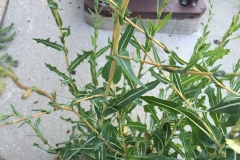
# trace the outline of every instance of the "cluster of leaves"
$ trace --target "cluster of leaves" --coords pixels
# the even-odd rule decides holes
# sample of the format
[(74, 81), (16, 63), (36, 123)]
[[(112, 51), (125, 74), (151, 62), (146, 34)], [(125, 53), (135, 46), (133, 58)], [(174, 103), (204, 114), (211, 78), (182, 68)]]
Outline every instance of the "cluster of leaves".
[[(8, 33), (12, 30), (13, 24), (13, 22), (11, 25), (0, 30), (0, 44), (6, 43), (7, 42), (12, 41), (15, 34), (16, 33), (13, 33), (9, 35), (6, 34)], [(0, 66), (4, 66), (9, 65), (13, 67), (17, 67), (18, 63), (18, 61), (17, 60), (13, 60), (11, 56), (6, 53), (7, 54), (0, 55)], [(5, 47), (4, 45), (0, 45), (0, 50), (4, 48)]]
[[(51, 154), (57, 154), (59, 159), (78, 159), (78, 155), (83, 155), (90, 159), (103, 160), (110, 159), (152, 160), (194, 159), (202, 160), (213, 159), (220, 160), (240, 158), (239, 152), (240, 114), (239, 98), (240, 78), (236, 78), (240, 68), (240, 61), (233, 67), (233, 73), (229, 74), (219, 70), (221, 65), (215, 66), (215, 62), (231, 52), (226, 47), (227, 43), (232, 40), (231, 36), (240, 28), (239, 18), (240, 12), (232, 18), (232, 23), (216, 48), (210, 49), (211, 44), (206, 42), (209, 33), (207, 24), (204, 29), (203, 34), (198, 40), (189, 62), (178, 56), (174, 51), (170, 50), (163, 44), (154, 39), (155, 33), (163, 27), (171, 17), (171, 12), (160, 21), (161, 14), (168, 0), (164, 0), (158, 10), (158, 19), (155, 24), (149, 20), (146, 25), (141, 19), (134, 18), (131, 22), (126, 16), (124, 7), (128, 1), (112, 0), (103, 1), (113, 9), (114, 23), (113, 41), (101, 49), (97, 50), (98, 27), (102, 22), (97, 21), (99, 13), (97, 7), (98, 1), (94, 0), (95, 6), (95, 11), (90, 11), (94, 20), (94, 33), (92, 37), (93, 51), (82, 51), (69, 65), (67, 61), (67, 69), (69, 76), (59, 70), (54, 66), (46, 64), (50, 71), (54, 72), (62, 78), (61, 82), (67, 86), (73, 97), (67, 104), (60, 104), (57, 100), (55, 91), (50, 95), (34, 87), (21, 87), (26, 90), (22, 98), (27, 98), (34, 91), (51, 99), (49, 106), (54, 107), (49, 110), (37, 110), (42, 112), (25, 118), (23, 124), (27, 123), (32, 126), (37, 135), (49, 148), (45, 149), (38, 144), (33, 144)], [(69, 110), (78, 116), (79, 120), (61, 117), (65, 121), (72, 124), (72, 132), (68, 141), (59, 143), (53, 148), (39, 131), (40, 119), (31, 125), (31, 118), (58, 110)], [(64, 27), (58, 11), (58, 5), (51, 0), (47, 1), (61, 33), (61, 45), (48, 39), (33, 39), (38, 42), (59, 51), (63, 51), (68, 60), (68, 52), (65, 42), (65, 38), (70, 35), (70, 29)], [(80, 88), (75, 84), (76, 80), (71, 77), (71, 72), (81, 65), (86, 58), (89, 62), (93, 81)], [(141, 44), (134, 35), (137, 19), (141, 22), (146, 38), (145, 44)], [(137, 116), (137, 119), (132, 119), (131, 114), (138, 105), (149, 118), (149, 122)], [(96, 60), (110, 48), (110, 55), (106, 59), (106, 64), (98, 70)], [(158, 44), (168, 55), (168, 65), (161, 64), (167, 60), (161, 60), (154, 43)], [(16, 116), (23, 118), (13, 107), (13, 114), (7, 115), (0, 115), (0, 120), (7, 125), (14, 123), (6, 121), (10, 116)], [(130, 44), (135, 47), (137, 56), (134, 58), (130, 57), (127, 49)], [(147, 73), (151, 73), (153, 81), (144, 84), (141, 79)], [(134, 74), (131, 61), (141, 64), (137, 75)], [(116, 38), (120, 33), (124, 21), (129, 23), (119, 40)], [(81, 106), (81, 101), (90, 100), (90, 106), (88, 110)], [(143, 96), (147, 92), (154, 89), (158, 92), (157, 96)], [(142, 74), (145, 63), (153, 65)], [(97, 84), (100, 77), (106, 81), (101, 85)], [(210, 8), (208, 23), (213, 16)], [(156, 88), (160, 83), (163, 87), (157, 91)], [(225, 82), (230, 83), (229, 87), (225, 86)], [(226, 89), (227, 95), (222, 97)], [(17, 82), (14, 76), (10, 77)], [(152, 52), (153, 58), (148, 54)], [(147, 56), (151, 61), (147, 61)], [(9, 76), (5, 71), (5, 76)]]
[[(13, 38), (15, 35), (15, 33), (13, 33), (9, 35), (6, 34), (9, 33), (11, 30), (13, 26), (13, 23), (7, 27), (4, 28), (0, 30), (0, 44), (8, 42), (13, 40)], [(0, 49), (4, 48), (4, 45), (0, 45)]]
[(7, 66), (8, 65), (13, 67), (17, 67), (18, 65), (18, 61), (17, 60), (13, 60), (11, 56), (6, 53), (6, 54), (0, 56), (0, 66)]

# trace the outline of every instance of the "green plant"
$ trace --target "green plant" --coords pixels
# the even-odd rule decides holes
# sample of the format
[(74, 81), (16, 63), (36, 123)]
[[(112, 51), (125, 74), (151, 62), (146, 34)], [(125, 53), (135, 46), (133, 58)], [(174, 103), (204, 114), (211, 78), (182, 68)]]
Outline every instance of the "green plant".
[[(9, 35), (6, 34), (9, 32), (10, 32), (13, 26), (13, 24), (12, 22), (10, 26), (9, 24), (9, 26), (4, 28), (0, 30), (0, 44), (3, 43), (5, 43), (13, 40), (13, 38), (15, 35), (15, 33), (13, 33)], [(4, 48), (4, 45), (0, 45), (0, 49)]]
[[(83, 51), (82, 54), (78, 54), (76, 59), (69, 63), (68, 54), (65, 38), (70, 35), (70, 28), (64, 28), (58, 10), (58, 5), (52, 0), (48, 0), (48, 4), (61, 33), (61, 45), (49, 39), (33, 39), (37, 42), (63, 52), (65, 56), (68, 76), (50, 64), (45, 64), (49, 69), (57, 74), (62, 78), (61, 83), (68, 87), (73, 98), (67, 103), (61, 104), (55, 91), (50, 94), (39, 88), (26, 86), (21, 83), (11, 68), (0, 67), (0, 76), (4, 83), (0, 83), (0, 91), (5, 85), (6, 77), (10, 77), (19, 88), (25, 90), (22, 99), (30, 97), (31, 93), (35, 92), (51, 100), (49, 110), (32, 110), (41, 112), (25, 117), (21, 114), (11, 105), (13, 113), (0, 115), (1, 127), (19, 122), (23, 122), (20, 126), (28, 124), (33, 128), (37, 135), (49, 148), (45, 149), (38, 144), (33, 145), (52, 154), (57, 154), (59, 159), (78, 159), (78, 155), (83, 155), (90, 159), (137, 159), (164, 160), (181, 158), (186, 159), (239, 159), (240, 108), (239, 103), (240, 74), (238, 72), (240, 68), (240, 61), (233, 67), (233, 73), (227, 73), (219, 69), (221, 65), (215, 65), (215, 61), (222, 58), (230, 52), (226, 47), (229, 41), (240, 37), (232, 38), (233, 33), (240, 28), (239, 18), (240, 12), (232, 18), (232, 22), (215, 49), (210, 49), (211, 44), (206, 42), (209, 33), (208, 24), (212, 17), (212, 4), (210, 0), (209, 18), (202, 35), (197, 42), (189, 62), (184, 60), (166, 46), (154, 38), (155, 33), (163, 27), (171, 17), (171, 13), (160, 21), (161, 14), (168, 0), (164, 0), (158, 10), (158, 19), (155, 24), (149, 20), (147, 26), (139, 17), (143, 30), (136, 25), (137, 17), (131, 21), (126, 16), (130, 13), (127, 9), (128, 0), (120, 1), (105, 0), (104, 2), (112, 8), (114, 25), (112, 39), (107, 46), (101, 49), (97, 49), (98, 27), (104, 21), (98, 22), (98, 1), (94, 0), (95, 6), (95, 12), (90, 11), (94, 21), (94, 35), (92, 39), (93, 51)], [(70, 118), (62, 119), (73, 124), (72, 132), (67, 142), (60, 143), (55, 147), (51, 146), (39, 129), (40, 118), (33, 124), (30, 119), (61, 110), (67, 110), (80, 117), (76, 122)], [(71, 74), (86, 58), (90, 64), (90, 69), (92, 77), (92, 81), (83, 87), (78, 87)], [(131, 113), (136, 106), (141, 106), (143, 111), (149, 116), (149, 123), (145, 120), (131, 118)], [(106, 63), (102, 68), (98, 68), (96, 60), (110, 48), (110, 54), (106, 58)], [(160, 59), (154, 44), (158, 45), (169, 55), (167, 63)], [(145, 44), (141, 44), (134, 35), (134, 28), (145, 34), (146, 38)], [(137, 56), (134, 58), (130, 57), (126, 47), (130, 44), (135, 47)], [(155, 80), (144, 84), (141, 79), (146, 73), (150, 73)], [(154, 89), (160, 83), (163, 87), (156, 91), (156, 95), (142, 96), (147, 92)], [(132, 60), (139, 64), (138, 76), (136, 76), (131, 65)], [(80, 104), (84, 101), (90, 101), (89, 111)], [(6, 120), (14, 115), (21, 118), (13, 121)], [(126, 29), (121, 36), (121, 29), (124, 24), (128, 24)], [(107, 81), (101, 85), (97, 81), (102, 78)], [(222, 97), (223, 91), (227, 91), (227, 97)], [(153, 67), (146, 68), (146, 63)], [(230, 86), (223, 85), (228, 81)], [(162, 113), (159, 119), (158, 112)], [(153, 59), (149, 53), (153, 53)]]
[[(4, 28), (0, 30), (0, 44), (8, 42), (13, 40), (13, 38), (15, 34), (16, 33), (13, 33), (9, 35), (6, 34), (9, 32), (10, 32), (13, 26), (13, 23), (7, 27)], [(0, 55), (0, 66), (4, 66), (9, 65), (13, 67), (17, 67), (18, 63), (18, 61), (17, 60), (13, 60), (11, 56), (6, 53), (7, 54)], [(4, 48), (5, 47), (4, 45), (0, 45), (0, 50)]]

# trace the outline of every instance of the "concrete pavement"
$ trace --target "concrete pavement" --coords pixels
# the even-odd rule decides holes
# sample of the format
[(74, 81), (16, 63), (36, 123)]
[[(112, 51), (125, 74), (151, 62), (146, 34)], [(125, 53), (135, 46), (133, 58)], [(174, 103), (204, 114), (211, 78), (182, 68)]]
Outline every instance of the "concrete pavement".
[[(31, 86), (37, 86), (49, 92), (55, 91), (61, 96), (68, 97), (69, 95), (66, 89), (62, 88), (59, 81), (60, 78), (55, 74), (51, 72), (46, 68), (44, 62), (57, 67), (59, 70), (64, 72), (66, 69), (64, 54), (52, 49), (36, 43), (32, 38), (46, 38), (50, 37), (53, 41), (60, 41), (59, 36), (59, 31), (54, 21), (50, 11), (46, 3), (39, 0), (9, 0), (9, 2), (5, 16), (3, 26), (7, 26), (13, 22), (16, 36), (0, 54), (5, 53), (9, 53), (15, 59), (19, 60), (19, 66), (14, 70), (22, 83)], [(29, 125), (25, 125), (20, 128), (17, 128), (19, 124), (15, 124), (0, 129), (0, 156), (6, 160), (28, 160), (35, 159), (44, 160), (53, 159), (55, 155), (50, 155), (33, 146), (33, 143), (37, 143), (46, 148), (38, 138), (27, 136), (35, 134)], [(56, 0), (59, 4), (59, 8), (63, 8), (60, 12), (65, 27), (70, 27), (71, 31), (71, 35), (67, 39), (67, 45), (69, 52), (69, 57), (70, 61), (77, 57), (76, 53), (81, 53), (81, 50), (91, 50), (92, 48), (90, 35), (93, 35), (93, 28), (84, 22), (83, 0)], [(0, 114), (7, 113), (11, 113), (11, 109), (10, 104), (14, 105), (17, 110), (26, 116), (34, 113), (29, 110), (38, 108), (45, 109), (49, 109), (48, 100), (41, 96), (34, 94), (26, 100), (21, 100), (21, 96), (23, 92), (16, 87), (10, 79), (7, 83), (6, 91), (0, 99)], [(216, 45), (212, 41), (220, 39), (231, 22), (232, 16), (238, 12), (240, 1), (224, 0), (226, 1), (213, 0), (214, 8), (213, 7), (214, 16), (209, 27), (211, 31), (209, 37), (209, 42), (211, 42), (213, 47)], [(168, 34), (158, 33), (155, 38), (162, 42), (171, 49), (187, 60), (188, 60), (193, 50), (194, 45), (197, 39), (202, 33), (203, 26), (206, 22), (208, 11), (203, 17), (199, 26), (198, 31), (189, 35), (173, 34)], [(67, 130), (71, 128), (71, 124), (66, 123), (58, 117), (64, 113), (59, 111), (51, 114), (42, 116), (41, 120), (40, 129), (51, 145), (68, 140), (68, 135)], [(222, 68), (227, 71), (232, 71), (232, 64), (236, 63), (240, 56), (239, 52), (240, 40), (236, 40), (227, 45), (231, 50), (228, 57), (218, 63), (223, 63)], [(80, 85), (87, 83), (90, 79), (87, 61), (82, 66), (77, 69), (76, 79)], [(99, 48), (106, 46), (108, 37), (111, 37), (111, 31), (105, 30), (99, 30), (99, 37), (98, 44)], [(158, 47), (158, 51), (162, 59), (166, 59), (167, 55)], [(145, 39), (145, 36), (138, 32), (135, 34), (143, 43)], [(105, 59), (103, 56), (99, 61), (99, 68), (105, 64)], [(63, 103), (68, 101), (66, 98), (58, 97), (59, 101)], [(134, 53), (133, 47), (129, 47), (129, 52)], [(64, 117), (72, 116), (73, 114), (65, 113)], [(147, 82), (147, 79), (142, 80)]]

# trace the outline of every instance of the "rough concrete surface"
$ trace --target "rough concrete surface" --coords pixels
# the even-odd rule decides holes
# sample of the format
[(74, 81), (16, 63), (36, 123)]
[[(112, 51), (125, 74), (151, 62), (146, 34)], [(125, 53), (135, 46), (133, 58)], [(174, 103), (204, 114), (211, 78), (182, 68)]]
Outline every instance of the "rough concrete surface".
[[(52, 41), (60, 41), (59, 36), (59, 31), (48, 7), (46, 3), (39, 0), (10, 0), (8, 6), (4, 21), (3, 26), (7, 26), (13, 22), (16, 36), (0, 54), (5, 53), (9, 53), (15, 59), (19, 60), (19, 66), (14, 70), (23, 84), (30, 86), (36, 86), (50, 93), (55, 90), (59, 96), (69, 97), (68, 91), (61, 87), (58, 76), (50, 71), (43, 63), (47, 63), (57, 67), (62, 72), (66, 71), (65, 59), (63, 53), (36, 43), (32, 38), (46, 38), (50, 37)], [(53, 159), (55, 155), (50, 155), (33, 146), (33, 143), (37, 143), (46, 148), (42, 142), (38, 138), (27, 136), (35, 134), (29, 125), (25, 125), (18, 129), (19, 124), (15, 124), (6, 127), (0, 128), (0, 157), (10, 160), (26, 160), (37, 159), (42, 160)], [(91, 40), (90, 36), (93, 35), (93, 28), (84, 22), (83, 0), (56, 0), (59, 4), (59, 8), (64, 9), (59, 11), (65, 27), (70, 27), (71, 31), (71, 35), (67, 39), (67, 45), (69, 52), (69, 57), (70, 61), (77, 57), (76, 53), (81, 53), (81, 49), (87, 51), (92, 49)], [(21, 113), (26, 116), (32, 114), (30, 110), (39, 108), (50, 109), (48, 105), (49, 100), (41, 96), (34, 94), (26, 100), (21, 100), (22, 90), (18, 89), (9, 78), (5, 92), (0, 99), (0, 114), (7, 113), (11, 113), (10, 103)], [(209, 40), (212, 44), (212, 49), (215, 45), (212, 41), (220, 39), (231, 22), (232, 16), (240, 10), (236, 6), (240, 4), (240, 0), (224, 0), (226, 1), (213, 0), (214, 8), (213, 7), (214, 16), (209, 27), (211, 31), (209, 36)], [(163, 43), (188, 61), (193, 49), (194, 45), (197, 39), (201, 34), (207, 18), (207, 11), (201, 21), (197, 31), (189, 35), (173, 34), (156, 34), (155, 38)], [(66, 117), (75, 115), (59, 111), (51, 114), (42, 116), (41, 120), (40, 129), (51, 145), (68, 140), (69, 135), (65, 132), (71, 128), (71, 124), (67, 124), (58, 117), (64, 113)], [(226, 71), (231, 71), (232, 64), (236, 63), (240, 56), (239, 52), (240, 40), (236, 40), (227, 45), (231, 50), (228, 57), (219, 62)], [(77, 73), (75, 77), (80, 86), (90, 81), (89, 66), (85, 60), (84, 64), (77, 68)], [(99, 48), (103, 47), (107, 45), (107, 40), (111, 35), (111, 31), (103, 30), (99, 30), (99, 37), (98, 44)], [(162, 49), (157, 48), (163, 61), (167, 56)], [(136, 35), (143, 43), (146, 37), (137, 31)], [(98, 60), (99, 67), (103, 66), (106, 61), (104, 57)], [(67, 102), (67, 98), (57, 97), (61, 103)], [(129, 47), (130, 53), (134, 53), (133, 47)], [(143, 112), (138, 112), (141, 118)], [(146, 77), (143, 81), (147, 81)], [(156, 90), (150, 93), (155, 93)], [(133, 66), (137, 64), (133, 63)]]

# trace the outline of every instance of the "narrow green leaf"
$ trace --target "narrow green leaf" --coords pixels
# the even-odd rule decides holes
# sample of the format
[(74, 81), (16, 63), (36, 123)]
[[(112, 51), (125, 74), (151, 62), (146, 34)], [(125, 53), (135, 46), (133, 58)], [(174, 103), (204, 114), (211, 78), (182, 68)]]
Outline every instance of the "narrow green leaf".
[(207, 135), (210, 136), (209, 134), (205, 129), (202, 123), (199, 119), (196, 114), (195, 115), (192, 111), (185, 109), (187, 108), (182, 107), (177, 103), (170, 101), (160, 99), (150, 96), (141, 96), (143, 97), (139, 97), (148, 103), (148, 104), (158, 106), (160, 108), (166, 109), (172, 113), (184, 115), (189, 121), (190, 124), (192, 124), (192, 126), (196, 126), (197, 127), (203, 132)]
[(75, 121), (70, 118), (65, 118), (61, 116), (60, 117), (61, 119), (68, 122), (73, 123), (71, 124), (79, 123), (79, 121)]
[(215, 54), (215, 55), (208, 58), (207, 61), (206, 61), (209, 66), (212, 66), (218, 59), (222, 59), (224, 57), (222, 56), (228, 55), (229, 52), (230, 54), (230, 50), (228, 49), (226, 49), (220, 52), (221, 53)]
[(162, 29), (171, 18), (172, 16), (172, 12), (171, 12), (168, 14), (163, 18), (155, 29), (155, 32), (157, 32)]
[(64, 46), (65, 42), (65, 37), (69, 36), (70, 34), (70, 29), (68, 28), (62, 28), (60, 29), (64, 31), (65, 29), (66, 31), (67, 32), (63, 32), (63, 34), (61, 38), (61, 41)]
[[(107, 156), (106, 151), (106, 145), (103, 141), (102, 143), (98, 150), (94, 152), (96, 153), (95, 154), (96, 160), (106, 160), (106, 154)], [(96, 148), (96, 145), (95, 146)]]
[(166, 84), (175, 85), (173, 83), (164, 77), (161, 76), (160, 73), (156, 73), (153, 68), (150, 68), (149, 71), (150, 71), (152, 76), (154, 77), (160, 82), (164, 84)]
[(96, 54), (96, 57), (99, 57), (100, 56), (108, 50), (111, 46), (112, 45), (108, 45), (98, 51)]
[(14, 23), (11, 23), (10, 25), (4, 28), (1, 28), (0, 31), (0, 36), (3, 36), (7, 34), (7, 32), (11, 31), (11, 30), (13, 27)]
[(115, 68), (113, 80), (113, 83), (116, 84), (121, 80), (122, 70), (121, 66), (117, 64)]
[(132, 129), (137, 130), (140, 132), (142, 132), (146, 131), (147, 125), (145, 124), (140, 123), (142, 122), (130, 122), (125, 125), (126, 126), (127, 126)]
[(220, 102), (223, 98), (222, 99), (222, 94), (221, 90), (222, 88), (221, 87), (217, 87), (217, 94), (216, 99), (216, 103), (220, 103)]
[(106, 64), (104, 66), (102, 72), (102, 77), (107, 83), (108, 81), (108, 80), (110, 72), (111, 64), (112, 60), (108, 60)]
[[(108, 82), (108, 78), (109, 78), (110, 71), (112, 60), (108, 60), (108, 61), (104, 66), (102, 71), (102, 75), (103, 79), (105, 79), (106, 82)], [(116, 84), (120, 81), (122, 73), (122, 69), (120, 65), (118, 64), (117, 64), (114, 71), (113, 82), (115, 84)]]
[(196, 66), (195, 64), (196, 68), (202, 72), (208, 72), (208, 70), (200, 65), (196, 64)]
[(100, 140), (98, 141), (98, 142), (94, 144), (94, 151), (100, 150), (98, 149), (105, 144), (104, 143), (102, 140)]
[(198, 131), (197, 133), (199, 141), (201, 142), (208, 147), (215, 149), (217, 149), (217, 147), (213, 140), (209, 139), (211, 138), (205, 134), (200, 130), (198, 129), (200, 128), (194, 127), (192, 128), (195, 129)]
[(210, 125), (211, 129), (212, 128), (213, 133), (214, 133), (216, 138), (219, 143), (221, 143), (222, 139), (222, 134), (219, 129), (215, 126), (211, 124)]
[(49, 65), (51, 64), (46, 64), (45, 62), (46, 68), (47, 66), (50, 70), (51, 71), (52, 71), (56, 73), (60, 76), (66, 80), (67, 79), (69, 79), (69, 77), (68, 77), (63, 73), (59, 71), (58, 71), (56, 67)]
[(121, 143), (114, 138), (112, 137), (110, 137), (110, 145), (115, 149), (118, 151), (123, 152), (123, 147)]
[(162, 135), (158, 134), (155, 130), (155, 132), (153, 132), (152, 136), (154, 141), (154, 145), (159, 153), (161, 151), (164, 150), (165, 145), (164, 144), (164, 139), (160, 136)]
[(220, 103), (213, 107), (209, 109), (210, 112), (221, 113), (236, 114), (240, 114), (240, 97), (238, 96), (231, 95), (226, 97), (220, 102)]
[(221, 55), (225, 55), (223, 54), (227, 51), (222, 47), (212, 50), (206, 52), (202, 54), (204, 58), (215, 56), (220, 54)]
[(146, 144), (144, 142), (140, 142), (139, 145), (139, 149), (140, 155), (145, 155), (146, 154), (147, 148)]
[[(52, 14), (55, 19), (57, 26), (62, 27), (62, 20), (57, 10), (59, 9), (58, 6), (58, 4), (57, 3), (50, 0), (46, 0), (48, 1), (48, 5), (51, 10)], [(57, 18), (58, 16), (58, 20)]]
[(186, 98), (194, 98), (195, 97), (195, 93), (197, 93), (199, 89), (199, 86), (192, 85), (186, 88), (184, 88), (184, 94)]
[(213, 88), (210, 86), (208, 86), (204, 92), (205, 93), (207, 94), (209, 101), (210, 106), (213, 107), (216, 105), (216, 96), (214, 92), (214, 88)]
[(157, 118), (157, 114), (154, 108), (154, 106), (150, 105), (145, 105), (144, 107), (144, 111), (147, 112), (151, 113), (152, 116), (155, 121), (158, 125), (160, 125), (160, 121), (158, 117)]
[(29, 123), (32, 118), (32, 115), (31, 115), (27, 116), (27, 117), (22, 124), (17, 127), (19, 128), (25, 124), (25, 123)]
[[(71, 82), (68, 76), (67, 76), (63, 73), (59, 71), (58, 71), (56, 67), (49, 65), (51, 64), (46, 64), (45, 62), (46, 68), (47, 66), (50, 70), (51, 71), (55, 72), (56, 73), (60, 76), (65, 80), (66, 80), (65, 83), (66, 81), (69, 88), (69, 91), (73, 94), (71, 95), (76, 95), (74, 93), (73, 86), (69, 83)], [(74, 87), (77, 88), (75, 84), (74, 83)]]
[[(145, 86), (144, 85), (136, 76), (133, 71), (130, 60), (124, 59), (122, 59), (116, 56), (110, 56), (113, 58), (116, 60), (117, 60), (117, 62), (122, 68), (128, 77), (133, 80), (133, 81), (141, 86)], [(126, 56), (130, 56), (129, 55), (128, 51), (126, 51), (122, 53), (122, 55)]]
[[(134, 28), (135, 29), (132, 25), (129, 24), (125, 30), (125, 31), (121, 37), (119, 41), (119, 45), (118, 50), (119, 53), (125, 51), (134, 32)], [(135, 18), (131, 21), (135, 24), (136, 24), (137, 18)]]
[(33, 41), (34, 39), (37, 43), (41, 43), (45, 45), (55, 49), (59, 51), (62, 51), (63, 50), (63, 46), (59, 44), (58, 44), (55, 42), (50, 42), (50, 38), (43, 40), (45, 39), (39, 39), (33, 38)]
[(236, 114), (237, 115), (230, 115), (227, 120), (227, 121), (223, 123), (226, 127), (230, 127), (235, 125), (240, 118), (240, 115)]
[(213, 76), (220, 77), (225, 77), (226, 74), (225, 71), (219, 70), (220, 71), (213, 72)]
[(152, 43), (152, 48), (155, 62), (159, 64), (161, 64), (160, 58), (154, 45), (154, 43)]
[(146, 38), (149, 39), (150, 37), (150, 35), (147, 28), (145, 24), (142, 20), (143, 19), (139, 18), (142, 25), (143, 29), (145, 33)]
[(141, 48), (138, 43), (137, 43), (135, 39), (130, 39), (129, 43), (134, 47), (137, 49), (141, 49)]
[(106, 116), (110, 114), (114, 113), (124, 108), (129, 104), (133, 102), (135, 99), (139, 97), (143, 94), (155, 88), (159, 83), (157, 80), (146, 84), (146, 87), (140, 87), (134, 90), (131, 90), (121, 97), (119, 98), (111, 104), (109, 106), (102, 114), (102, 116)]
[(173, 78), (172, 76), (172, 78), (173, 82), (180, 93), (182, 93), (183, 97), (184, 96), (183, 87), (182, 89), (182, 84), (181, 84), (179, 75), (176, 73), (172, 73)]
[(11, 107), (14, 114), (19, 115), (20, 115), (12, 104), (10, 104)]
[(98, 76), (102, 74), (103, 67), (101, 67), (97, 72), (96, 77), (100, 77)]
[(191, 57), (189, 62), (186, 67), (186, 70), (191, 68), (192, 67), (197, 64), (197, 63), (201, 58), (201, 53), (199, 52), (195, 52), (197, 53), (193, 53), (195, 54)]
[(123, 72), (124, 79), (128, 82), (127, 83), (131, 89), (134, 89), (135, 85), (134, 81), (128, 77), (124, 71)]
[(72, 146), (72, 144), (70, 142), (66, 144), (66, 145), (61, 152), (63, 154), (61, 154), (63, 158), (66, 158), (69, 153)]
[(178, 63), (182, 65), (187, 64), (184, 60), (179, 57), (174, 51), (172, 51), (172, 55), (174, 60), (178, 62)]
[(162, 128), (160, 133), (162, 136), (160, 137), (164, 138), (165, 142), (165, 145), (170, 136), (172, 132), (171, 131), (171, 127), (170, 123), (166, 122), (166, 124), (165, 122)]
[(182, 81), (181, 79), (182, 86), (187, 86), (191, 84), (195, 84), (194, 83), (201, 80), (202, 78), (202, 76), (190, 75), (190, 76), (182, 78)]
[(71, 62), (70, 67), (70, 71), (73, 71), (76, 67), (80, 65), (80, 63), (84, 61), (84, 59), (85, 59), (92, 54), (93, 54), (93, 51), (83, 51), (83, 55), (81, 55), (77, 53), (77, 58), (73, 61)]
[(182, 141), (182, 144), (184, 148), (185, 154), (189, 152), (189, 141), (187, 141), (187, 138), (185, 134), (186, 134), (186, 131), (182, 128), (184, 127), (180, 126), (179, 129), (180, 134), (178, 135), (180, 140)]
[(233, 91), (238, 92), (240, 88), (240, 77), (238, 77), (233, 83), (233, 88), (232, 86), (233, 90)]
[(182, 151), (182, 150), (180, 149), (184, 147), (180, 146), (180, 144), (175, 144), (171, 141), (170, 140), (169, 144), (171, 148), (172, 148), (179, 154), (183, 157), (185, 157), (185, 155)]
[(111, 131), (113, 126), (109, 123), (111, 122), (105, 122), (102, 127), (101, 131), (101, 135), (103, 135), (103, 136), (107, 142), (109, 142), (111, 135)]

